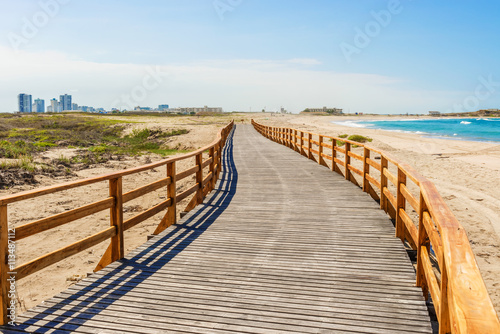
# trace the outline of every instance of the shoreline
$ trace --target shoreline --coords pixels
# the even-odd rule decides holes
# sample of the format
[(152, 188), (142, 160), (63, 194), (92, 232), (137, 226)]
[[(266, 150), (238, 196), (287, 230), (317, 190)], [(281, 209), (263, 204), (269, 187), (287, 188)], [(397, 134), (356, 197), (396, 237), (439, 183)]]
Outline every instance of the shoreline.
[[(413, 131), (397, 129), (388, 129), (380, 127), (360, 126), (354, 125), (361, 123), (392, 121), (396, 122), (399, 121), (403, 122), (414, 121), (439, 120), (465, 120), (473, 118), (477, 120), (480, 118), (472, 117), (467, 118), (463, 117), (429, 117), (431, 116), (415, 119), (416, 118), (406, 119), (402, 117), (394, 119), (390, 116), (386, 119), (362, 119), (339, 121), (332, 121), (332, 123), (340, 126), (344, 126), (352, 128), (379, 130), (384, 131), (399, 133), (413, 134), (420, 135), (425, 138), (465, 141), (500, 145), (500, 138), (498, 141), (494, 141), (486, 139), (478, 139), (461, 135), (456, 137), (443, 134), (419, 131)], [(489, 117), (479, 117), (486, 120)]]

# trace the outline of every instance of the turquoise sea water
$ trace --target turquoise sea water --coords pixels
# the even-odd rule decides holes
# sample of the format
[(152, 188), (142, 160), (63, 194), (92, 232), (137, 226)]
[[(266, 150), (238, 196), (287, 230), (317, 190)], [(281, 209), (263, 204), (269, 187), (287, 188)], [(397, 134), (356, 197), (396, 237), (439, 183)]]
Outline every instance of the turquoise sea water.
[(355, 127), (360, 127), (378, 129), (420, 134), (432, 137), (440, 137), (450, 139), (496, 142), (500, 142), (500, 118), (471, 118), (453, 119), (437, 118), (435, 119), (404, 119), (376, 121), (358, 121), (335, 122), (333, 123)]

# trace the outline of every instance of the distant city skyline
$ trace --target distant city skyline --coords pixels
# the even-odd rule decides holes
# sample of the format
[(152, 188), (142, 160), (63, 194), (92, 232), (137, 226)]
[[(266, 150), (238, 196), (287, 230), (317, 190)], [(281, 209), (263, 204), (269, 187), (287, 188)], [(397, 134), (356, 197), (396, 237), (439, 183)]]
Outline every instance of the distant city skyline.
[(45, 110), (45, 99), (36, 98), (32, 104), (32, 95), (30, 94), (21, 93), (17, 95), (18, 107), (16, 111), (21, 112), (35, 112), (39, 113), (48, 112), (79, 111), (87, 112), (112, 111), (154, 111), (177, 112), (185, 113), (196, 112), (194, 113), (203, 112), (223, 112), (222, 107), (209, 107), (205, 105), (204, 107), (180, 107), (172, 108), (167, 104), (161, 104), (157, 107), (140, 106), (136, 106), (133, 108), (121, 109), (114, 107), (107, 109), (100, 107), (81, 106), (72, 102), (72, 95), (66, 94), (60, 95), (59, 100), (53, 97), (50, 101), (50, 106), (49, 104)]
[(230, 1), (226, 7), (214, 6), (214, 1), (200, 0), (99, 1), (27, 0), (4, 2), (0, 23), (0, 111), (9, 112), (18, 109), (12, 97), (24, 91), (49, 101), (54, 90), (77, 96), (81, 104), (100, 106), (108, 110), (114, 107), (130, 109), (140, 105), (156, 106), (167, 102), (173, 106), (222, 106), (226, 111), (279, 110), (281, 106), (292, 112), (298, 112), (310, 106), (334, 105), (349, 113), (426, 113), (430, 110), (449, 112), (496, 108), (500, 105), (500, 68), (497, 64), (500, 53), (498, 42), (500, 1), (486, 0), (479, 3), (462, 0), (452, 2), (395, 0)]

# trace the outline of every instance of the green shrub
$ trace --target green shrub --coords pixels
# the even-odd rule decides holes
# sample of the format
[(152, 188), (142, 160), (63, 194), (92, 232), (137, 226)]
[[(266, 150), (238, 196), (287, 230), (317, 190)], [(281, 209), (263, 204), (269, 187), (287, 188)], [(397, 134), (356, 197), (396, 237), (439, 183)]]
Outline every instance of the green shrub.
[(30, 156), (23, 156), (16, 160), (12, 161), (2, 161), (0, 164), (0, 170), (15, 169), (22, 169), (30, 172), (34, 172), (36, 169), (35, 165), (33, 162), (33, 158)]
[(373, 139), (359, 135), (352, 135), (348, 137), (349, 140), (359, 142), (359, 143), (372, 142)]
[(105, 145), (100, 145), (98, 146), (91, 147), (90, 146), (89, 151), (96, 153), (103, 153), (109, 150), (109, 148)]

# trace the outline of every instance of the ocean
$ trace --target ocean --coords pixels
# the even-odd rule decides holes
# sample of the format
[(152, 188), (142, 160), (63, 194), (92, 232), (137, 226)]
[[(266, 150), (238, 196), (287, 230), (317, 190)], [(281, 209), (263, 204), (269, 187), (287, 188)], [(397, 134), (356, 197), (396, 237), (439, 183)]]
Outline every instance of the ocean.
[(413, 119), (382, 120), (384, 121), (354, 121), (334, 122), (332, 123), (353, 127), (358, 127), (387, 130), (401, 132), (421, 134), (428, 137), (462, 140), (496, 142), (500, 142), (500, 118), (465, 118), (451, 119), (447, 118), (425, 119)]

